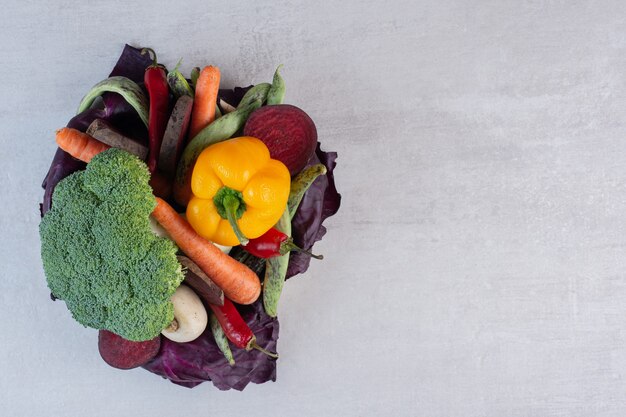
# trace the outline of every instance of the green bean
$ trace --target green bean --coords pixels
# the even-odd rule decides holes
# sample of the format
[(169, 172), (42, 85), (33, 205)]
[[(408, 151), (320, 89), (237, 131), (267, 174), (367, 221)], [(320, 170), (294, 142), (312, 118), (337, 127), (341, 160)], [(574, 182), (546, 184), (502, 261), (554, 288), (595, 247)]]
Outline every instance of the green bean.
[(215, 340), (217, 345), (220, 350), (224, 355), (231, 367), (236, 364), (226, 336), (220, 324), (215, 315), (211, 312), (209, 312), (209, 317), (210, 327)]
[(327, 170), (323, 164), (317, 164), (306, 168), (293, 179), (291, 183), (291, 188), (288, 200), (288, 209), (290, 217), (292, 219), (305, 193), (319, 176), (326, 174)]
[(199, 132), (189, 143), (184, 150), (177, 168), (177, 171), (175, 180), (179, 186), (184, 186), (186, 176), (190, 174), (196, 160), (202, 151), (207, 147), (211, 145), (225, 140), (231, 137), (243, 127), (250, 113), (261, 106), (261, 101), (255, 101), (246, 107), (240, 108), (217, 119)]
[[(263, 284), (263, 302), (266, 313), (271, 317), (276, 317), (277, 313), (278, 302), (282, 291), (288, 267), (290, 254), (286, 253), (285, 255), (273, 257), (266, 260), (266, 269)], [(285, 210), (275, 227), (286, 235), (291, 236), (291, 220), (288, 209)]]
[(277, 68), (274, 74), (273, 81), (271, 86), (267, 95), (267, 105), (271, 105), (282, 104), (284, 99), (285, 91), (285, 85), (284, 81), (279, 72), (283, 65), (281, 63)]
[(167, 75), (167, 81), (169, 86), (173, 93), (176, 98), (185, 95), (192, 97), (194, 96), (194, 92), (190, 86), (188, 82), (182, 73), (178, 69), (183, 59), (181, 59), (173, 70), (169, 71)]
[(191, 71), (190, 80), (191, 78), (191, 83), (194, 89), (195, 89), (196, 84), (200, 73), (200, 68), (198, 67), (194, 67)]
[(96, 98), (107, 92), (114, 92), (120, 94), (137, 112), (143, 123), (148, 127), (148, 101), (142, 90), (134, 81), (122, 76), (112, 76), (96, 84), (92, 88), (82, 99), (76, 114), (81, 113), (89, 108), (93, 103)]
[(249, 90), (245, 94), (237, 107), (237, 109), (248, 106), (252, 103), (258, 101), (262, 104), (266, 101), (268, 92), (271, 86), (269, 83), (261, 83), (254, 86)]

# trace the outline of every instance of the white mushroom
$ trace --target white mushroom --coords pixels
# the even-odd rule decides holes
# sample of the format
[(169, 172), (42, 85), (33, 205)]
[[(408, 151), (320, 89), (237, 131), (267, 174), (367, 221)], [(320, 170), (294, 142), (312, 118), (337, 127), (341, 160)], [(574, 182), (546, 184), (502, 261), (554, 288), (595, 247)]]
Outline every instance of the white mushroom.
[(208, 323), (208, 318), (206, 310), (197, 294), (191, 289), (185, 285), (180, 285), (171, 298), (174, 308), (174, 320), (170, 326), (162, 331), (163, 335), (174, 342), (183, 343), (193, 341), (203, 333)]

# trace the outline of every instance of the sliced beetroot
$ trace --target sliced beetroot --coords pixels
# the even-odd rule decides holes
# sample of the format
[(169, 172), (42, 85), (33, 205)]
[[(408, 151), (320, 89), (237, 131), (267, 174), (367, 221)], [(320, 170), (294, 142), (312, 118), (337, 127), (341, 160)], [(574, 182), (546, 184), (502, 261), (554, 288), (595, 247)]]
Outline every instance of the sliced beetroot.
[(282, 104), (262, 107), (254, 111), (248, 119), (244, 128), (244, 135), (258, 138), (265, 143), (269, 150), (271, 157), (284, 163), (292, 176), (300, 172), (307, 163), (315, 151), (317, 142), (317, 132), (314, 122), (304, 111), (293, 105)]
[(148, 341), (136, 342), (127, 340), (107, 330), (99, 330), (98, 343), (99, 352), (104, 361), (112, 367), (120, 369), (130, 369), (138, 367), (146, 363), (155, 357), (159, 351), (161, 342), (160, 336)]

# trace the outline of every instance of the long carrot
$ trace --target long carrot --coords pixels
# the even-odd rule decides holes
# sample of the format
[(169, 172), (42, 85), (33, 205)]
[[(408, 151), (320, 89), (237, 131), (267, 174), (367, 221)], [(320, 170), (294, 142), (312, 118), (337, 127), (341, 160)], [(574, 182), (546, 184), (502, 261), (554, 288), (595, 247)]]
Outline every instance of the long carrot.
[(190, 139), (196, 136), (200, 131), (214, 120), (215, 116), (215, 110), (220, 81), (220, 73), (219, 68), (212, 66), (205, 66), (202, 70), (197, 81), (196, 86), (189, 135)]
[(246, 266), (225, 254), (214, 245), (196, 233), (187, 221), (180, 216), (168, 203), (157, 197), (157, 206), (152, 215), (167, 232), (185, 254), (190, 258), (222, 289), (225, 295), (233, 301), (242, 304), (251, 304), (258, 298), (261, 290), (260, 281), (256, 274)]
[(93, 157), (99, 153), (110, 148), (111, 147), (84, 133), (72, 128), (65, 127), (56, 131), (56, 141), (59, 147), (75, 158), (85, 162), (90, 162)]
[[(110, 146), (98, 140), (87, 134), (75, 129), (64, 127), (56, 131), (56, 141), (58, 146), (73, 157), (80, 160), (88, 163), (96, 155), (110, 148)], [(161, 197), (166, 198), (171, 194), (172, 188), (171, 182), (158, 172), (154, 172), (150, 179), (150, 184), (153, 189), (154, 194)]]

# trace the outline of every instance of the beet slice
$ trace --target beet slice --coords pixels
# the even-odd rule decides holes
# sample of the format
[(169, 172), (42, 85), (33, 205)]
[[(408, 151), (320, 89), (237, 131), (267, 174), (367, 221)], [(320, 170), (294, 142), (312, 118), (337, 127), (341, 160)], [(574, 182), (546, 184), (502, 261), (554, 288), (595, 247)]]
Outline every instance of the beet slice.
[(313, 120), (301, 109), (293, 105), (281, 104), (262, 107), (254, 111), (249, 117), (244, 128), (244, 135), (255, 137), (263, 141), (270, 151), (270, 156), (284, 163), (292, 176), (300, 172), (305, 166), (315, 151), (317, 142), (317, 132)]
[(138, 367), (146, 363), (155, 357), (159, 351), (161, 342), (160, 336), (148, 341), (136, 342), (127, 340), (107, 330), (99, 330), (98, 341), (98, 347), (101, 356), (106, 363), (115, 368), (127, 370)]

